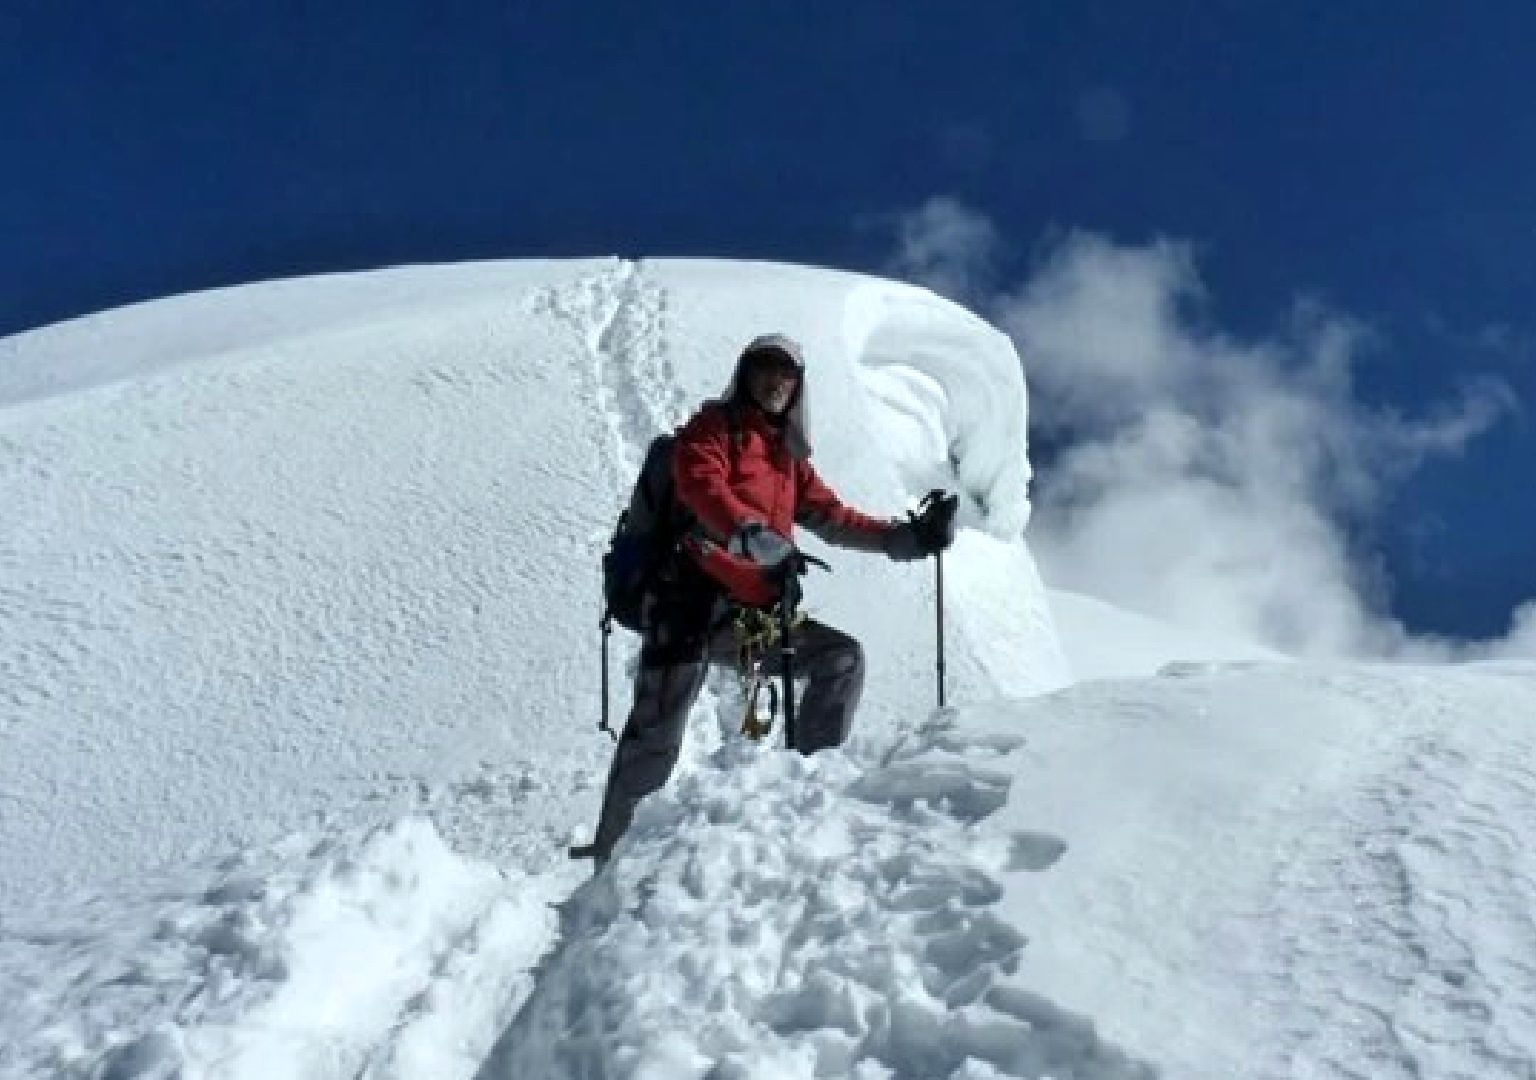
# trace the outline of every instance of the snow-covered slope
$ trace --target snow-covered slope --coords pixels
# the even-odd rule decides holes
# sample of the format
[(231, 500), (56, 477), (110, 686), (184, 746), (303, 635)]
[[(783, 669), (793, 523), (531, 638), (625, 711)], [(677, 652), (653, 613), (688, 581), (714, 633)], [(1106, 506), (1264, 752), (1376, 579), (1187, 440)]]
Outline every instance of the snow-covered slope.
[(1336, 669), (1249, 665), (1160, 678), (1092, 683), (1030, 701), (977, 704), (919, 719), (879, 754), (744, 766), (726, 749), (649, 807), (624, 858), (568, 905), (564, 939), (482, 1076), (780, 1076), (1178, 1078), (1523, 1077), (1536, 1065), (1536, 861), (1524, 839), (1536, 825), (1536, 669)]
[(1522, 839), (1536, 824), (1536, 669), (1322, 669), (1282, 665), (1092, 683), (1032, 700), (919, 710), (882, 740), (808, 760), (731, 740), (695, 752), (675, 784), (645, 805), (617, 860), (596, 880), (556, 884), (515, 847), (484, 859), (449, 853), (428, 819), (483, 812), (511, 831), (553, 793), (539, 779), (447, 792), (393, 827), (312, 833), (128, 887), (121, 895), (11, 924), (0, 948), (0, 991), (8, 1003), (0, 1075), (252, 1077), (762, 1077), (1037, 1078), (1526, 1077), (1536, 1059), (1536, 859)]
[(1220, 637), (1120, 608), (1093, 597), (1055, 588), (1048, 590), (1049, 601), (1060, 644), (1076, 680), (1132, 677), (1219, 663), (1280, 662), (1287, 658), (1264, 646), (1233, 637)]
[[(101, 888), (197, 848), (275, 837), (320, 815), (347, 814), (364, 801), (472, 779), (486, 761), (501, 770), (534, 758), (574, 791), (607, 750), (595, 739), (597, 558), (643, 445), (722, 387), (741, 344), (763, 329), (787, 330), (807, 344), (819, 462), (834, 487), (876, 512), (897, 514), (930, 484), (946, 480), (969, 494), (952, 604), (951, 673), (958, 695), (1039, 689), (1065, 681), (1043, 593), (1018, 533), (1027, 515), (1023, 379), (1009, 342), (967, 313), (922, 291), (834, 272), (711, 263), (587, 261), (415, 269), (264, 285), (149, 304), (7, 340), (0, 370), (0, 569), (0, 674), (6, 754), (0, 761), (0, 850), (6, 906), (38, 902), (54, 886)], [(921, 569), (838, 555), (835, 573), (810, 585), (812, 607), (869, 640), (871, 728), (932, 681), (932, 579)], [(589, 818), (594, 795), (583, 788), (566, 809), (566, 822)], [(976, 591), (1007, 596), (1007, 605), (969, 604)]]
[[(918, 289), (822, 270), (709, 262), (590, 261), (423, 268), (262, 285), (145, 305), (0, 341), (0, 927), (0, 1077), (736, 1078), (1527, 1077), (1536, 1069), (1536, 864), (1522, 839), (1536, 823), (1536, 669), (1300, 667), (1043, 588), (1019, 533), (1028, 520), (1024, 383), (1010, 343), (969, 314)], [(890, 514), (936, 483), (963, 491), (965, 529), (946, 563), (951, 709), (934, 711), (932, 571), (844, 553), (810, 587), (813, 607), (866, 640), (870, 688), (850, 747), (808, 760), (742, 742), (732, 681), (717, 677), (698, 706), (678, 777), (643, 807), (615, 862), (595, 880), (562, 853), (591, 826), (611, 744), (597, 732), (596, 560), (643, 443), (720, 388), (741, 342), (771, 328), (807, 342), (819, 466), (851, 500)], [(633, 642), (621, 640), (613, 705), (621, 718)]]
[(1012, 880), (998, 908), (1030, 937), (1017, 983), (1097, 1022), (1099, 1034), (1154, 1061), (1169, 1077), (1521, 1077), (1536, 1071), (1536, 856), (1529, 841), (1536, 821), (1536, 667), (1238, 667), (1198, 674), (1094, 684), (976, 718), (981, 730), (1025, 733), (1024, 758), (996, 827), (1038, 830), (1064, 838), (1068, 850), (1048, 876)]

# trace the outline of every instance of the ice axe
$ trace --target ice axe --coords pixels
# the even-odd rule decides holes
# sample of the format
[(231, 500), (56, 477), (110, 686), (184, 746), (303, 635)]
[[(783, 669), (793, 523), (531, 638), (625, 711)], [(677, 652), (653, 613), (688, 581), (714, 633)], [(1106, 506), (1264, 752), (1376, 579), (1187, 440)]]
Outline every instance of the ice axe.
[(791, 640), (802, 590), (799, 579), (812, 566), (825, 570), (831, 570), (826, 562), (795, 549), (779, 566), (781, 594), (777, 607), (781, 669), (783, 684), (782, 694), (785, 724), (785, 746), (797, 750), (797, 710), (794, 689), (794, 671), (795, 649)]

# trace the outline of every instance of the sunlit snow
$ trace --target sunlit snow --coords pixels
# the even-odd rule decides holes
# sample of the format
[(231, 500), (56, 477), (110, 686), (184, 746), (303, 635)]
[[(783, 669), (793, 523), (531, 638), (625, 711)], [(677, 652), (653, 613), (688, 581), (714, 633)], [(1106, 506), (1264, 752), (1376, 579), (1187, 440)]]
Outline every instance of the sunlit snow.
[[(1536, 866), (1525, 840), (1536, 825), (1536, 669), (1296, 665), (1250, 642), (1209, 638), (1042, 585), (1027, 545), (1026, 369), (1005, 335), (922, 289), (832, 271), (716, 261), (475, 263), (269, 283), (140, 305), (0, 341), (0, 996), (0, 1076), (497, 1078), (1526, 1077), (1536, 1067)], [(700, 701), (678, 775), (648, 802), (602, 876), (564, 855), (592, 826), (612, 744), (599, 731), (597, 560), (645, 443), (718, 390), (746, 339), (786, 331), (806, 344), (817, 466), (842, 496), (873, 512), (896, 516), (934, 485), (962, 493), (962, 533), (945, 562), (948, 709), (936, 710), (934, 568), (814, 547), (834, 568), (807, 582), (811, 610), (866, 642), (870, 686), (849, 746), (808, 759), (742, 741), (735, 684), (722, 672)], [(635, 641), (619, 638), (612, 707), (622, 720)]]

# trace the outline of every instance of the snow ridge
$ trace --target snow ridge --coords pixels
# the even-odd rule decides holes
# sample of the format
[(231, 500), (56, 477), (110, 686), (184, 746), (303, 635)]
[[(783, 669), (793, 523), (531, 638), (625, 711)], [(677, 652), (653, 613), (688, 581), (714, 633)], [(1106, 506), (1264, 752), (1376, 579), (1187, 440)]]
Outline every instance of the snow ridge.
[(958, 714), (943, 711), (879, 758), (834, 751), (808, 758), (730, 742), (647, 803), (610, 866), (563, 907), (562, 945), (544, 963), (535, 992), (480, 1071), (479, 1077), (741, 1078), (774, 1075), (976, 1080), (987, 1077), (1145, 1078), (1154, 1070), (1099, 1040), (1091, 1022), (1008, 984), (1026, 941), (995, 912), (1003, 874), (1047, 870), (1066, 848), (1053, 837), (988, 829), (987, 821), (1006, 801), (1015, 736), (967, 734)]

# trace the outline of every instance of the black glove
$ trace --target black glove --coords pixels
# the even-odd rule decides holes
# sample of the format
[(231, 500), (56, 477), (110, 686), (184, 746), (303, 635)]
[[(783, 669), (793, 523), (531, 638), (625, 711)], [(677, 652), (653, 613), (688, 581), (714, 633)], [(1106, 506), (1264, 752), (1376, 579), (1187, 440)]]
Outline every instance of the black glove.
[(894, 561), (910, 561), (943, 552), (953, 543), (956, 528), (955, 519), (958, 506), (958, 496), (936, 490), (929, 493), (922, 502), (917, 513), (909, 514), (909, 521), (894, 523), (885, 536), (884, 551)]
[(958, 496), (935, 488), (921, 501), (917, 515), (911, 520), (920, 545), (926, 554), (937, 554), (951, 547), (956, 533), (956, 517), (958, 506)]
[(884, 550), (888, 557), (895, 561), (911, 561), (923, 558), (926, 554), (913, 521), (893, 523), (884, 538)]

